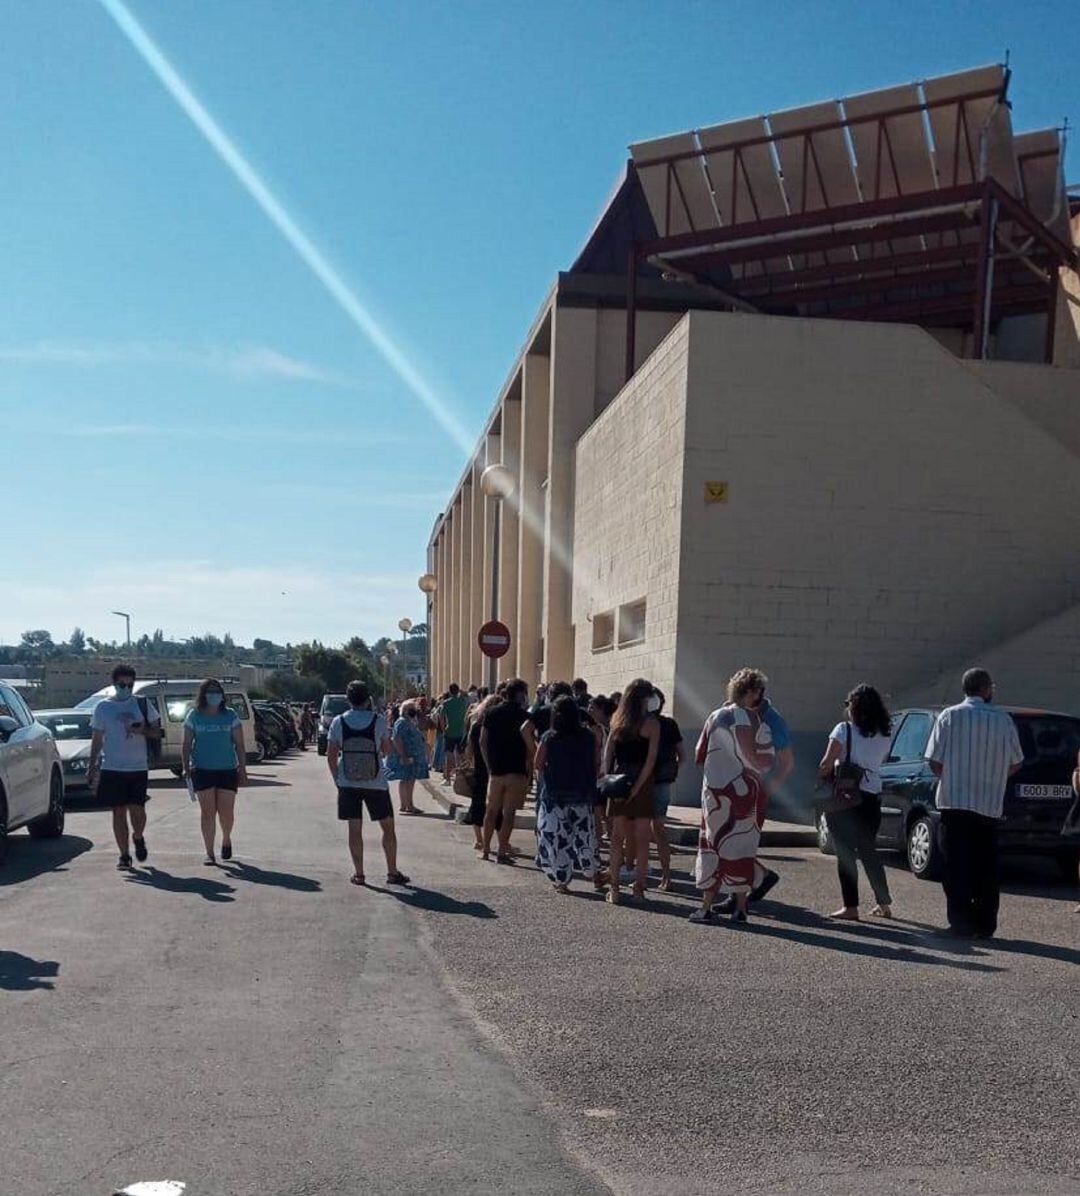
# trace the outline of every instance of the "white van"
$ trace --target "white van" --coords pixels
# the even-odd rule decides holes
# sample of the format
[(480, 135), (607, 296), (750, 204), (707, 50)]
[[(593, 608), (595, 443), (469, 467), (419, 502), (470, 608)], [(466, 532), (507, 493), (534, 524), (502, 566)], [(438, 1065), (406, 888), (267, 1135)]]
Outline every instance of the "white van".
[[(155, 753), (153, 744), (148, 745), (152, 753), (150, 768), (168, 768), (177, 776), (182, 775), (181, 754), (184, 719), (195, 704), (198, 691), (203, 679), (159, 679), (155, 680), (135, 680), (133, 696), (153, 704), (160, 717), (164, 735)], [(226, 706), (237, 714), (241, 721), (245, 751), (248, 763), (256, 760), (258, 754), (253, 712), (246, 689), (236, 680), (222, 679)], [(75, 709), (92, 710), (101, 701), (114, 695), (114, 687), (109, 685), (78, 703)]]

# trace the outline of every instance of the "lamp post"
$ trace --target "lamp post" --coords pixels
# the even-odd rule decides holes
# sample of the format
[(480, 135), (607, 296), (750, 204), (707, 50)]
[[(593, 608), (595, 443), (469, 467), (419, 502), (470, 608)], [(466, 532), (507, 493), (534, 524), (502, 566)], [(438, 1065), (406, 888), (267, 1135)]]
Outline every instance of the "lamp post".
[(380, 658), (380, 663), (383, 667), (384, 673), (384, 702), (388, 703), (390, 699), (389, 686), (389, 671), (390, 659), (388, 655), (384, 654)]
[(125, 612), (114, 610), (109, 613), (122, 617), (125, 621), (126, 627), (126, 645), (130, 650), (131, 644), (131, 615)]
[[(512, 471), (504, 464), (497, 463), (487, 466), (480, 476), (480, 488), (484, 495), (495, 500), (493, 516), (493, 542), (492, 587), (490, 598), (489, 618), (495, 621), (498, 617), (498, 600), (500, 573), (501, 535), (501, 513), (503, 501), (511, 497), (516, 487), (516, 479)], [(488, 659), (488, 688), (494, 692), (497, 682), (497, 661), (493, 658)]]
[(427, 572), (418, 579), (418, 587), (425, 596), (426, 600), (426, 622), (428, 630), (427, 639), (427, 655), (426, 659), (427, 687), (429, 693), (433, 692), (433, 673), (432, 640), (434, 595), (438, 587), (438, 580), (434, 573)]
[(413, 625), (411, 620), (407, 617), (403, 617), (398, 623), (398, 627), (401, 631), (403, 636), (401, 644), (402, 663), (403, 673), (403, 687), (407, 689), (408, 681), (408, 666), (407, 637)]

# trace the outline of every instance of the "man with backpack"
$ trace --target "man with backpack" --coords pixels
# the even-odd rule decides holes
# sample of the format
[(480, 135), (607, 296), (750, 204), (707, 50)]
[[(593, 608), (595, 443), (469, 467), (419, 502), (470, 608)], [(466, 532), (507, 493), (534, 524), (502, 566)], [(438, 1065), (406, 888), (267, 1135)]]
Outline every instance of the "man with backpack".
[(111, 807), (114, 834), (119, 851), (118, 869), (131, 869), (130, 841), (134, 844), (135, 855), (140, 863), (148, 858), (145, 834), (149, 766), (159, 758), (158, 742), (162, 734), (159, 714), (153, 702), (146, 698), (132, 696), (136, 673), (130, 665), (116, 665), (112, 673), (113, 695), (99, 702), (93, 711), (88, 783), (100, 802)]
[(346, 694), (350, 708), (333, 719), (328, 732), (327, 753), (328, 767), (337, 787), (339, 820), (348, 822), (348, 844), (354, 867), (351, 883), (362, 887), (366, 882), (363, 867), (362, 811), (365, 806), (370, 820), (380, 825), (387, 868), (387, 884), (408, 885), (411, 881), (397, 868), (397, 841), (388, 781), (381, 757), (389, 753), (392, 747), (386, 719), (374, 711), (368, 686), (355, 679), (347, 687)]

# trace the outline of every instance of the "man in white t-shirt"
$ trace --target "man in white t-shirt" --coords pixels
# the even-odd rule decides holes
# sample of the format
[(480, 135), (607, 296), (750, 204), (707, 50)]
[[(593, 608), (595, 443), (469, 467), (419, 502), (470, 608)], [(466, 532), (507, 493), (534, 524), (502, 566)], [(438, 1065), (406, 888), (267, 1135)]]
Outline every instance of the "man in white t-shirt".
[(362, 812), (365, 805), (371, 821), (378, 823), (382, 832), (382, 845), (386, 860), (388, 884), (407, 885), (411, 882), (397, 867), (397, 841), (388, 782), (381, 758), (391, 751), (392, 745), (385, 717), (374, 712), (368, 685), (358, 680), (349, 683), (346, 693), (351, 708), (334, 718), (328, 731), (327, 764), (337, 787), (339, 820), (348, 822), (348, 843), (354, 866), (353, 884), (364, 886), (362, 822)]
[(132, 861), (129, 846), (129, 831), (138, 862), (145, 862), (148, 856), (145, 834), (146, 819), (145, 806), (148, 799), (148, 742), (161, 739), (160, 715), (151, 699), (133, 697), (135, 670), (129, 665), (119, 665), (112, 671), (113, 695), (98, 703), (92, 714), (92, 732), (88, 780), (99, 801), (111, 807), (114, 833), (119, 851), (118, 869), (131, 869)]

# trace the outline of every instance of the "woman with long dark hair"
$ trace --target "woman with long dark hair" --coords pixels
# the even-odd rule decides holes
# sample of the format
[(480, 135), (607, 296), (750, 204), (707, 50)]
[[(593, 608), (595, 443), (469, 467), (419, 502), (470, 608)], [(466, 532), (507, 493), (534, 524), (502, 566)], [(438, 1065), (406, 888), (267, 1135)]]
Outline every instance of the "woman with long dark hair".
[(878, 691), (870, 685), (860, 684), (849, 693), (845, 702), (846, 719), (837, 725), (830, 734), (827, 749), (819, 765), (819, 774), (824, 781), (832, 778), (837, 761), (848, 760), (862, 769), (859, 802), (825, 816), (836, 854), (843, 906), (830, 915), (837, 920), (859, 921), (859, 904), (857, 860), (861, 860), (877, 902), (870, 914), (885, 918), (891, 918), (891, 899), (885, 871), (875, 845), (881, 818), (881, 766), (888, 756), (892, 737), (891, 718)]
[(200, 805), (202, 834), (206, 851), (205, 864), (216, 864), (215, 846), (216, 830), (219, 820), (222, 834), (221, 856), (225, 860), (231, 859), (235, 804), (238, 787), (247, 783), (242, 725), (236, 713), (225, 705), (225, 694), (221, 682), (214, 678), (206, 678), (199, 687), (195, 707), (185, 718), (181, 753), (184, 773), (191, 781)]
[(629, 795), (623, 799), (609, 801), (606, 813), (610, 823), (610, 862), (611, 884), (607, 899), (612, 905), (619, 902), (619, 871), (622, 859), (624, 838), (630, 836), (635, 849), (635, 876), (633, 896), (636, 901), (642, 901), (645, 894), (654, 803), (653, 782), (660, 740), (660, 726), (649, 706), (657, 706), (652, 683), (639, 677), (628, 684), (612, 718), (603, 760), (604, 776), (627, 776), (631, 782)]
[(579, 871), (600, 890), (602, 886), (593, 816), (593, 806), (600, 755), (596, 738), (591, 730), (582, 724), (580, 707), (571, 695), (561, 695), (554, 701), (550, 728), (540, 737), (534, 764), (538, 785), (536, 864), (550, 880), (557, 892), (566, 893), (575, 870)]

